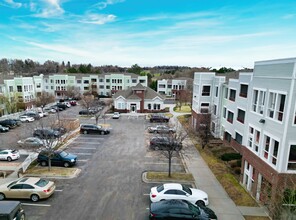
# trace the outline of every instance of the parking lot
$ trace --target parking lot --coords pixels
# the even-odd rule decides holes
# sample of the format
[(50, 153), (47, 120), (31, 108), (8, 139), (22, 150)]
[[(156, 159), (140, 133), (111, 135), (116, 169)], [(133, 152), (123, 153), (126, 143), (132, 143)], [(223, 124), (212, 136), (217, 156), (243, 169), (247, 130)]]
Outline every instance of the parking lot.
[[(144, 183), (142, 180), (142, 173), (149, 170), (158, 171), (168, 171), (168, 159), (159, 153), (149, 149), (148, 140), (154, 134), (149, 134), (146, 129), (151, 124), (143, 117), (133, 117), (122, 114), (120, 119), (112, 119), (111, 115), (107, 115), (106, 119), (100, 119), (98, 123), (109, 123), (112, 129), (110, 135), (98, 135), (80, 134), (67, 143), (67, 151), (78, 156), (78, 160), (77, 167), (81, 169), (81, 172), (77, 178), (69, 179), (55, 179), (57, 189), (53, 196), (48, 199), (35, 203), (26, 200), (22, 201), (26, 212), (29, 219), (117, 219), (132, 219), (139, 220), (148, 218), (150, 200), (149, 197), (150, 188), (157, 183)], [(80, 123), (95, 123), (95, 118), (81, 117), (77, 116), (80, 107), (75, 107), (72, 109), (67, 110), (68, 115), (79, 118)], [(172, 171), (184, 171), (180, 158), (173, 158), (172, 165)]]

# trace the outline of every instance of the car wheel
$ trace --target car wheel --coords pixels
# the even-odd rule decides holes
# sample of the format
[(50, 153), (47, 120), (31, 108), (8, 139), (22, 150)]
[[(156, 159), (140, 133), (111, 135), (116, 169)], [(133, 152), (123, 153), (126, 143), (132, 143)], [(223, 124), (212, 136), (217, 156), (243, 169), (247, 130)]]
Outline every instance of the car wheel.
[(198, 200), (195, 204), (200, 207), (205, 207), (205, 202), (201, 200)]
[(0, 200), (4, 200), (5, 199), (5, 195), (2, 193), (0, 193)]
[(82, 132), (85, 134), (89, 133), (85, 130), (85, 131)]
[(155, 129), (154, 133), (158, 133), (157, 129), (156, 131)]
[(101, 135), (104, 135), (106, 133), (103, 131), (101, 131)]
[(69, 162), (65, 162), (64, 164), (64, 168), (65, 166), (66, 168), (70, 166)]
[(155, 149), (154, 150), (158, 151), (159, 149), (159, 147), (157, 146), (153, 148)]
[(45, 161), (41, 161), (40, 165), (41, 163), (41, 166), (47, 166), (47, 162)]
[(37, 202), (39, 200), (39, 196), (35, 194), (33, 194), (32, 196), (31, 194), (31, 199), (33, 202)]
[(12, 158), (11, 157), (7, 157), (7, 161), (10, 161), (8, 162), (12, 161)]

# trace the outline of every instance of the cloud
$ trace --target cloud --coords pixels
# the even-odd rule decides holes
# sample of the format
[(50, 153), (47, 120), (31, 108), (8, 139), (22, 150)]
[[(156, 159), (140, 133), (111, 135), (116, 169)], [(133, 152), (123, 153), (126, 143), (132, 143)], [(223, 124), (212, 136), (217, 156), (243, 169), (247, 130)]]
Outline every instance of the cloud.
[(295, 16), (296, 14), (287, 14), (283, 16), (282, 15), (282, 19), (291, 19), (295, 18)]
[[(42, 8), (40, 13), (34, 14), (34, 17), (37, 17), (46, 18), (59, 16), (65, 13), (64, 12), (63, 8), (60, 5), (60, 0), (44, 0), (46, 6), (43, 8)], [(30, 5), (32, 10), (36, 10), (36, 5), (33, 3)]]
[(22, 7), (22, 3), (16, 2), (13, 1), (15, 0), (4, 0), (4, 2), (0, 3), (0, 5), (2, 5), (8, 7), (14, 8), (18, 8)]
[(94, 5), (93, 7), (97, 8), (101, 10), (105, 8), (109, 5), (111, 5), (123, 2), (126, 0), (105, 0), (107, 1), (100, 2)]
[(110, 13), (110, 15), (94, 14), (86, 14), (88, 15), (84, 16), (85, 18), (80, 20), (81, 23), (86, 23), (93, 24), (102, 25), (106, 23), (114, 21), (116, 18), (116, 16), (115, 15), (111, 15)]

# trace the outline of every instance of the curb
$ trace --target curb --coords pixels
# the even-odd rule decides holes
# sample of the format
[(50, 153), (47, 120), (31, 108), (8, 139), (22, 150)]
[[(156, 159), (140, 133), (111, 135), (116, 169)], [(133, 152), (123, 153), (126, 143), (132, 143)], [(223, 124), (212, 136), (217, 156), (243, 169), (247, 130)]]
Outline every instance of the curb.
[(195, 185), (195, 182), (193, 181), (188, 181), (180, 180), (170, 179), (160, 180), (152, 179), (154, 180), (150, 179), (147, 179), (147, 171), (146, 171), (142, 173), (142, 181), (146, 183), (177, 183), (175, 182), (179, 183)]
[(81, 169), (79, 169), (77, 168), (74, 173), (74, 174), (67, 176), (63, 176), (47, 175), (42, 175), (26, 174), (21, 177), (37, 177), (46, 178), (61, 179), (72, 179), (78, 177), (79, 173), (80, 175)]

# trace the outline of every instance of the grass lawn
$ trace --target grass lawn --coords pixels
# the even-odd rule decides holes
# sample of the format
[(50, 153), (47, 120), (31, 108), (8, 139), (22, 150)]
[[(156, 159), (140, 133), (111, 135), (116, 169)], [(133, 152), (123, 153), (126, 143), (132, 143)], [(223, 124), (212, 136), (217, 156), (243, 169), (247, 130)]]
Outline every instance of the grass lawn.
[(192, 174), (188, 173), (179, 173), (173, 172), (175, 173), (171, 173), (171, 177), (168, 177), (168, 172), (147, 172), (147, 174), (146, 178), (149, 180), (163, 180), (163, 181), (167, 180), (171, 180), (180, 181), (180, 180), (192, 182), (194, 181)]
[(174, 110), (175, 112), (184, 113), (191, 113), (191, 107), (188, 105), (182, 105), (180, 110), (180, 108), (176, 106), (175, 108), (174, 106)]
[(268, 217), (254, 216), (244, 216), (245, 220), (270, 220), (270, 218)]

